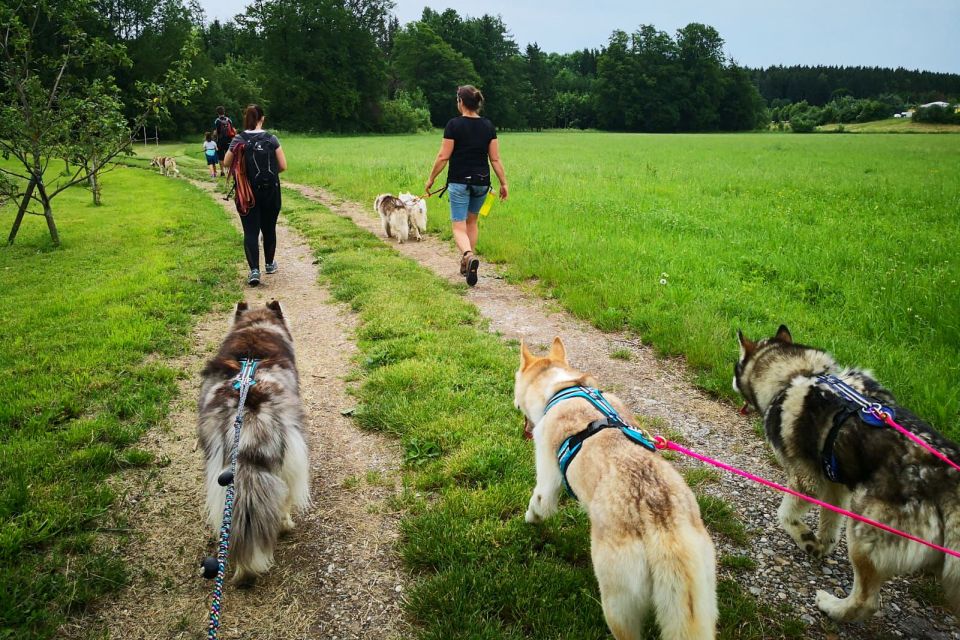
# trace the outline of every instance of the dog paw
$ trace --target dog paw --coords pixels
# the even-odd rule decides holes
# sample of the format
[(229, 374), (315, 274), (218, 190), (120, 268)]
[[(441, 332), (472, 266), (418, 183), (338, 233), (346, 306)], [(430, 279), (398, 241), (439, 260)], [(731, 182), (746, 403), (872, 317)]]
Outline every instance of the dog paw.
[(528, 523), (537, 523), (542, 522), (545, 516), (542, 509), (543, 501), (543, 495), (539, 493), (535, 493), (531, 496), (525, 516), (525, 521)]

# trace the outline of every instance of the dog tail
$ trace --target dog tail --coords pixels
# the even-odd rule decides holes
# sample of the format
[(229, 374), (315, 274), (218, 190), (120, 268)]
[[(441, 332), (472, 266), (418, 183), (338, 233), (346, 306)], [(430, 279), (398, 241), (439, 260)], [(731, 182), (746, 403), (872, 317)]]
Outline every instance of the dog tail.
[[(948, 604), (956, 613), (960, 614), (960, 558), (944, 554), (944, 558), (941, 581)], [(943, 546), (955, 550), (960, 550), (960, 503), (955, 496), (951, 496), (949, 504), (941, 505), (943, 515), (942, 522), (944, 537)]]
[(241, 584), (249, 583), (259, 575), (269, 570), (273, 563), (273, 553), (278, 537), (288, 523), (289, 488), (282, 475), (286, 445), (283, 430), (275, 430), (274, 425), (263, 423), (263, 416), (251, 411), (245, 416), (234, 481), (235, 496), (228, 554), (229, 564), (235, 567), (234, 582)]
[(703, 528), (684, 527), (668, 540), (662, 540), (662, 545), (651, 545), (652, 553), (648, 560), (653, 581), (652, 598), (663, 640), (709, 640), (714, 638), (718, 613), (716, 598), (715, 556), (712, 542)]

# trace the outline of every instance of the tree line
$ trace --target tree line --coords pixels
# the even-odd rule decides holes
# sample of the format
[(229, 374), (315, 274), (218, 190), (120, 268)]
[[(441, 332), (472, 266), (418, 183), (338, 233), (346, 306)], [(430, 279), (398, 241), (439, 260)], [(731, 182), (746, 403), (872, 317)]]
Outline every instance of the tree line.
[(960, 75), (899, 68), (811, 66), (774, 66), (764, 69), (751, 70), (751, 76), (766, 101), (773, 107), (805, 101), (810, 105), (821, 107), (838, 98), (848, 97), (861, 98), (895, 97), (901, 106), (920, 104), (960, 97)]

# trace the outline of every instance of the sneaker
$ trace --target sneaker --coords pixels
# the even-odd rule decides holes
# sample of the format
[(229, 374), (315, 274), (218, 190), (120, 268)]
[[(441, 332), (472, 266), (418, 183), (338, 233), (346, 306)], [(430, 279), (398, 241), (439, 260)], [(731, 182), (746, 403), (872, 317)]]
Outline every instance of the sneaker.
[(475, 286), (478, 280), (479, 259), (471, 254), (467, 261), (466, 274), (466, 281), (469, 286)]
[(265, 269), (265, 274), (275, 274), (278, 270), (278, 266), (276, 261), (266, 264)]
[(247, 283), (251, 286), (256, 286), (260, 284), (260, 277), (261, 275), (259, 269), (252, 269), (249, 274)]

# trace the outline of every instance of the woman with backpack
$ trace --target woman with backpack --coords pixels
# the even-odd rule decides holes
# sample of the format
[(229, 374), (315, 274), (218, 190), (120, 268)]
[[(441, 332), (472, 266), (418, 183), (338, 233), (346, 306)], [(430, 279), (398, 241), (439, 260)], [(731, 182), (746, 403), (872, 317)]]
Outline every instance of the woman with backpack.
[(218, 115), (214, 122), (214, 129), (217, 145), (217, 155), (220, 166), (220, 176), (224, 176), (224, 161), (225, 155), (229, 148), (230, 143), (236, 133), (232, 120), (226, 115), (224, 106), (218, 106), (216, 110)]
[(251, 103), (244, 112), (244, 131), (238, 133), (231, 142), (223, 163), (229, 171), (236, 158), (242, 155), (238, 145), (243, 145), (242, 157), (246, 175), (234, 177), (239, 181), (247, 179), (254, 201), (245, 214), (241, 212), (241, 221), (244, 232), (244, 249), (250, 271), (247, 282), (251, 286), (259, 285), (261, 277), (259, 255), (259, 242), (262, 234), (266, 274), (274, 274), (279, 270), (275, 259), (276, 243), (276, 226), (281, 206), (281, 195), (279, 173), (286, 170), (287, 165), (284, 153), (277, 137), (262, 129), (265, 117), (262, 107)]
[(450, 120), (446, 125), (440, 150), (425, 186), (428, 193), (436, 177), (448, 162), (447, 187), (450, 205), (453, 237), (461, 254), (460, 271), (469, 286), (477, 284), (479, 261), (474, 254), (478, 238), (478, 214), (491, 187), (490, 176), (491, 165), (498, 178), (500, 199), (507, 200), (508, 188), (504, 169), (500, 157), (496, 129), (490, 120), (479, 115), (484, 99), (482, 93), (470, 84), (457, 88), (457, 108), (461, 115)]

